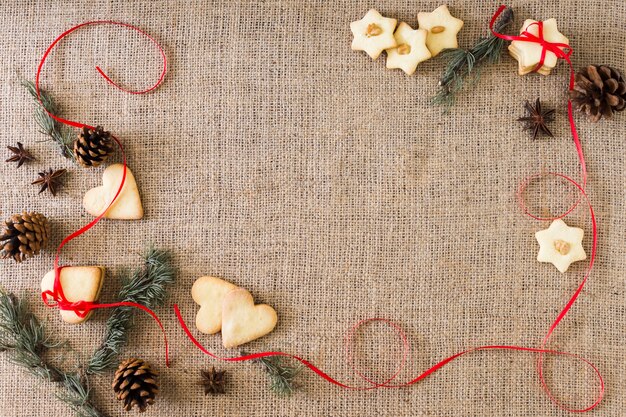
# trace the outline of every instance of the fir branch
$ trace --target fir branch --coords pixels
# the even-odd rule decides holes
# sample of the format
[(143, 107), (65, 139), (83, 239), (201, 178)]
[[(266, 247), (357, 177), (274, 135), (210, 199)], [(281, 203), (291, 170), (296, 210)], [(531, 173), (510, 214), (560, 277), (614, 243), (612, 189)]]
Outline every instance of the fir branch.
[(103, 417), (102, 413), (93, 406), (89, 399), (90, 397), (90, 391), (86, 384), (86, 380), (78, 374), (66, 374), (63, 383), (63, 384), (67, 391), (63, 394), (58, 394), (57, 398), (64, 402), (80, 417)]
[[(162, 305), (167, 295), (167, 286), (173, 283), (175, 279), (175, 271), (171, 263), (171, 257), (169, 252), (149, 247), (144, 256), (144, 266), (123, 278), (123, 284), (118, 295), (118, 301), (133, 302), (152, 308)], [(138, 309), (130, 307), (117, 307), (106, 322), (106, 334), (103, 342), (91, 358), (86, 370), (87, 374), (98, 374), (115, 365), (119, 353), (128, 338), (128, 333), (133, 324), (133, 318)]]
[(75, 161), (73, 149), (73, 143), (75, 138), (75, 134), (72, 130), (58, 122), (48, 114), (48, 112), (57, 115), (59, 111), (58, 107), (50, 95), (46, 92), (40, 89), (41, 103), (38, 99), (36, 87), (33, 82), (24, 80), (22, 84), (27, 90), (33, 98), (35, 102), (35, 106), (34, 117), (40, 128), (40, 132), (48, 136), (50, 141), (56, 142), (55, 143), (64, 157)]
[(66, 346), (66, 342), (55, 341), (46, 334), (45, 327), (31, 311), (26, 303), (15, 296), (0, 289), (0, 351), (9, 352), (11, 362), (24, 368), (31, 373), (40, 377), (59, 384), (65, 388), (66, 392), (58, 395), (58, 398), (65, 402), (81, 417), (104, 417), (90, 401), (89, 389), (85, 385), (85, 381), (76, 374), (68, 374), (47, 360), (45, 356), (49, 350)]
[[(492, 64), (498, 62), (501, 56), (502, 50), (505, 45), (505, 40), (499, 38), (491, 34), (486, 37), (481, 38), (470, 50), (460, 49), (448, 49), (443, 51), (442, 56), (448, 61), (439, 82), (439, 90), (432, 100), (432, 104), (444, 106), (447, 110), (455, 103), (456, 97), (463, 87), (466, 81), (475, 82), (480, 75), (478, 67), (485, 63)], [(495, 25), (495, 31), (500, 33), (512, 22), (514, 15), (511, 8), (506, 8), (498, 20)]]
[(290, 395), (299, 387), (294, 381), (303, 368), (303, 364), (298, 363), (294, 365), (289, 363), (289, 359), (283, 356), (269, 356), (253, 360), (262, 365), (270, 381), (270, 389), (280, 395)]

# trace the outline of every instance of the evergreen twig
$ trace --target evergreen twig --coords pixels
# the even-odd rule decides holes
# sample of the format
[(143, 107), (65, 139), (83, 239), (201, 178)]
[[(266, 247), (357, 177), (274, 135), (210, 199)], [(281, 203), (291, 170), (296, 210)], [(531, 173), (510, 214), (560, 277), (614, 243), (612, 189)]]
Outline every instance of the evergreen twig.
[(289, 359), (283, 356), (269, 356), (253, 360), (262, 365), (270, 381), (270, 389), (280, 395), (291, 395), (298, 387), (294, 380), (303, 369), (303, 365), (299, 363), (295, 364), (296, 365), (290, 363)]
[[(169, 252), (151, 247), (146, 250), (144, 258), (144, 266), (131, 273), (127, 273), (123, 280), (123, 284), (118, 295), (118, 301), (138, 303), (149, 308), (153, 308), (162, 304), (166, 296), (166, 287), (175, 281), (175, 271), (171, 263), (171, 257)], [(94, 353), (86, 369), (86, 374), (98, 374), (115, 365), (120, 350), (128, 338), (128, 332), (133, 324), (133, 318), (138, 309), (130, 307), (117, 307), (106, 322), (106, 332), (103, 343)]]
[[(448, 110), (455, 102), (457, 93), (463, 88), (465, 81), (469, 80), (471, 82), (476, 81), (480, 75), (479, 66), (485, 63), (493, 64), (499, 61), (505, 41), (491, 34), (482, 38), (469, 50), (456, 48), (443, 50), (442, 55), (448, 62), (440, 79), (439, 84), (439, 90), (432, 100), (432, 104), (444, 106)], [(501, 33), (512, 21), (514, 16), (512, 8), (506, 8), (495, 25), (495, 32)]]
[(86, 379), (81, 377), (79, 374), (66, 374), (64, 379), (63, 384), (66, 389), (65, 393), (57, 395), (57, 398), (66, 403), (75, 413), (79, 417), (103, 417), (103, 414), (89, 401), (90, 391), (86, 384)]
[(59, 148), (61, 155), (76, 162), (73, 150), (73, 143), (75, 138), (75, 134), (72, 130), (58, 122), (47, 113), (49, 112), (58, 116), (59, 109), (50, 95), (46, 92), (40, 89), (41, 102), (38, 100), (36, 87), (33, 82), (24, 80), (22, 84), (34, 99), (35, 105), (34, 117), (40, 128), (40, 132), (48, 136), (50, 141), (53, 141)]
[(44, 326), (28, 307), (27, 303), (13, 295), (0, 289), (0, 351), (9, 352), (11, 362), (24, 368), (34, 375), (62, 385), (66, 392), (62, 394), (58, 394), (58, 398), (65, 402), (81, 417), (101, 417), (105, 416), (90, 402), (90, 392), (83, 378), (76, 373), (66, 373), (46, 359), (46, 354), (49, 350), (66, 346), (66, 342), (55, 341), (47, 335)]

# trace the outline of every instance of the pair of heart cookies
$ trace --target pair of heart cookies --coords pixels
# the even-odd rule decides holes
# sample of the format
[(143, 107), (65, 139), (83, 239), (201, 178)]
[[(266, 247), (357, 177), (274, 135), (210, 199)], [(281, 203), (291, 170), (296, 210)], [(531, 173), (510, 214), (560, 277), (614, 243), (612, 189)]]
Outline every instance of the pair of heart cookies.
[[(83, 205), (87, 212), (94, 216), (99, 216), (109, 205), (113, 201), (121, 183), (124, 173), (124, 166), (121, 164), (112, 164), (106, 168), (103, 174), (103, 185), (89, 190), (85, 195), (83, 201)], [(114, 219), (136, 220), (143, 218), (143, 208), (137, 185), (133, 174), (127, 166), (125, 180), (121, 191), (114, 203), (108, 209), (104, 215), (105, 218)]]
[(196, 326), (199, 331), (206, 334), (214, 334), (221, 331), (224, 348), (233, 348), (259, 338), (271, 332), (275, 328), (278, 319), (276, 311), (270, 306), (265, 304), (255, 305), (253, 297), (248, 291), (220, 278), (205, 276), (196, 280), (191, 291), (193, 300), (201, 307), (196, 316)]

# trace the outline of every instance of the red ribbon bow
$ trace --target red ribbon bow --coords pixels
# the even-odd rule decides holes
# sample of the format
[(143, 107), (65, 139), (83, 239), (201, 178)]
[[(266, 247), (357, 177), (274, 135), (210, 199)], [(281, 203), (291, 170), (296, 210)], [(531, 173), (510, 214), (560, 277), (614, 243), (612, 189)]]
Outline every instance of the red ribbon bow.
[[(529, 42), (538, 44), (542, 46), (542, 51), (539, 63), (537, 65), (532, 72), (536, 72), (540, 70), (544, 64), (545, 58), (548, 51), (554, 53), (558, 59), (563, 59), (570, 63), (570, 57), (574, 50), (567, 44), (563, 43), (549, 42), (544, 38), (543, 27), (543, 21), (540, 21), (529, 24), (525, 30), (518, 36), (505, 35), (494, 31), (494, 25), (500, 15), (507, 6), (502, 5), (494, 15), (490, 23), (490, 29), (493, 35), (504, 40), (515, 41)], [(538, 30), (538, 35), (535, 35), (527, 30), (533, 26), (537, 26)]]

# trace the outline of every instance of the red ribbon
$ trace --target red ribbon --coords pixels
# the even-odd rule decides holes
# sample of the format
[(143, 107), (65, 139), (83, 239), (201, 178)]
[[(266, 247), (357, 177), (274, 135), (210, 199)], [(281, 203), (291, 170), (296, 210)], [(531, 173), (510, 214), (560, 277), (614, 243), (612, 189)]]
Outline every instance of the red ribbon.
[[(140, 309), (149, 314), (157, 323), (160, 328), (164, 338), (166, 364), (169, 368), (169, 347), (167, 337), (162, 323), (156, 314), (146, 306), (132, 302), (101, 303), (88, 301), (69, 302), (65, 296), (60, 280), (60, 274), (63, 267), (58, 265), (62, 249), (67, 243), (85, 233), (97, 224), (116, 200), (121, 192), (125, 182), (127, 173), (127, 164), (123, 146), (117, 137), (110, 135), (119, 147), (123, 160), (123, 171), (122, 180), (113, 199), (105, 209), (95, 219), (63, 239), (57, 249), (54, 264), (55, 275), (53, 289), (42, 292), (42, 297), (46, 306), (74, 312), (79, 317), (84, 318), (94, 309), (122, 307), (132, 307)], [(43, 108), (40, 89), (40, 76), (46, 59), (57, 43), (71, 33), (83, 27), (91, 25), (116, 25), (136, 31), (145, 36), (156, 46), (162, 58), (163, 66), (162, 72), (155, 84), (145, 90), (137, 91), (125, 89), (110, 79), (99, 66), (95, 68), (105, 80), (122, 91), (132, 94), (145, 94), (157, 88), (163, 81), (167, 67), (167, 60), (163, 49), (155, 39), (142, 30), (132, 25), (124, 23), (111, 21), (89, 21), (70, 28), (57, 37), (47, 48), (38, 66), (35, 85), (38, 99)], [(46, 111), (53, 119), (63, 124), (81, 129), (85, 127), (92, 130), (95, 127), (82, 123), (62, 118)]]
[[(353, 390), (368, 390), (380, 388), (399, 388), (409, 386), (422, 380), (458, 358), (474, 351), (497, 350), (538, 353), (537, 370), (542, 387), (551, 401), (560, 408), (572, 412), (586, 412), (595, 408), (602, 400), (604, 393), (604, 381), (597, 367), (586, 358), (570, 353), (545, 348), (553, 333), (577, 300), (588, 279), (596, 257), (597, 237), (597, 226), (594, 211), (585, 191), (587, 176), (585, 160), (573, 117), (571, 101), (568, 101), (568, 115), (572, 136), (578, 154), (581, 167), (581, 184), (560, 173), (537, 174), (526, 179), (519, 188), (520, 204), (524, 213), (537, 220), (552, 220), (556, 218), (543, 218), (532, 214), (527, 208), (521, 195), (528, 184), (537, 178), (548, 175), (563, 179), (572, 184), (581, 194), (588, 206), (591, 219), (593, 243), (589, 263), (583, 279), (569, 300), (553, 322), (539, 347), (534, 348), (510, 345), (489, 345), (467, 349), (442, 360), (406, 383), (392, 384), (401, 371), (406, 361), (409, 347), (405, 333), (398, 325), (389, 320), (380, 318), (365, 319), (355, 324), (347, 335), (345, 347), (348, 361), (356, 374), (370, 385), (365, 387), (351, 386), (334, 379), (311, 363), (299, 356), (277, 351), (269, 351), (235, 357), (221, 357), (204, 348), (191, 333), (184, 320), (177, 305), (173, 305), (176, 315), (184, 331), (193, 344), (206, 354), (216, 359), (233, 362), (246, 361), (271, 356), (282, 356), (291, 358), (301, 363), (328, 382), (340, 387)], [(383, 322), (393, 328), (402, 341), (403, 347), (402, 359), (396, 372), (382, 383), (376, 382), (364, 376), (354, 364), (351, 348), (351, 343), (357, 330), (362, 326), (373, 321)], [(596, 376), (599, 384), (598, 393), (594, 402), (585, 408), (577, 409), (568, 407), (551, 392), (544, 377), (543, 358), (545, 354), (557, 355), (573, 358), (580, 361), (590, 368)], [(575, 79), (570, 57), (573, 51), (567, 44), (549, 42), (543, 38), (543, 22), (532, 23), (538, 26), (538, 36), (525, 30), (520, 36), (510, 36), (495, 32), (493, 28), (495, 22), (507, 6), (502, 5), (491, 19), (490, 28), (494, 35), (502, 39), (537, 43), (542, 46), (541, 59), (534, 72), (542, 67), (547, 51), (551, 52), (568, 63), (570, 67), (570, 78), (569, 89), (573, 89)], [(562, 218), (571, 212), (579, 204), (577, 203), (557, 218)]]

